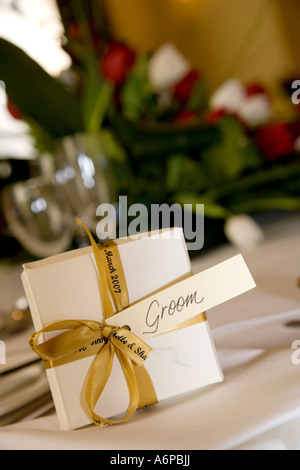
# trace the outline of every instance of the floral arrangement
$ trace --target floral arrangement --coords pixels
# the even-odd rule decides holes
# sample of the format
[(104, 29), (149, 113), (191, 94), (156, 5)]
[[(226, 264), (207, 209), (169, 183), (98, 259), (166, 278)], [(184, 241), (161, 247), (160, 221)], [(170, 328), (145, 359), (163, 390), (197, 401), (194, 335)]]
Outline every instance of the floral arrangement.
[[(228, 221), (235, 215), (280, 209), (300, 210), (300, 129), (299, 108), (294, 106), (289, 115), (281, 119), (274, 115), (270, 93), (260, 84), (244, 84), (236, 78), (229, 79), (211, 94), (205, 76), (190, 63), (173, 44), (164, 44), (155, 51), (143, 54), (110, 36), (100, 2), (95, 9), (93, 2), (58, 2), (66, 34), (64, 47), (71, 57), (73, 64), (71, 69), (60, 81), (51, 77), (21, 51), (5, 41), (0, 39), (0, 78), (6, 82), (10, 109), (16, 117), (25, 119), (30, 123), (41, 149), (50, 148), (57, 138), (77, 132), (101, 132), (112, 161), (119, 194), (127, 194), (131, 202), (154, 203), (204, 203), (206, 218)], [(291, 84), (285, 84), (287, 100), (291, 100)]]

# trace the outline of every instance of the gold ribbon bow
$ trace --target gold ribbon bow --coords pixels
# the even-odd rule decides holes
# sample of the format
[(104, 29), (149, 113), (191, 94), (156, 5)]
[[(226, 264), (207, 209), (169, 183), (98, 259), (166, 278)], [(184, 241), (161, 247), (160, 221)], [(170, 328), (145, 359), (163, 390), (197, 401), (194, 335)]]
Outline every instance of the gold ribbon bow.
[[(100, 286), (99, 291), (102, 303), (105, 321), (101, 322), (81, 320), (67, 320), (54, 323), (31, 335), (29, 341), (31, 348), (44, 360), (46, 368), (59, 366), (88, 356), (96, 355), (89, 371), (86, 386), (86, 403), (94, 424), (101, 426), (115, 424), (125, 421), (133, 415), (137, 408), (152, 404), (157, 403), (156, 393), (149, 375), (143, 364), (152, 349), (148, 345), (130, 331), (130, 327), (126, 326), (121, 328), (107, 325), (105, 320), (114, 314), (112, 300), (117, 312), (127, 307), (129, 303), (125, 277), (116, 245), (112, 242), (98, 246), (89, 231), (81, 221), (77, 220), (78, 224), (82, 225), (89, 237), (92, 245), (99, 276)], [(129, 392), (129, 405), (123, 417), (119, 419), (106, 419), (97, 415), (94, 410), (111, 373), (114, 354), (117, 356), (122, 368)], [(41, 334), (61, 330), (68, 330), (40, 344), (36, 344)]]
[[(44, 359), (46, 368), (54, 367), (96, 354), (89, 372), (86, 388), (86, 402), (93, 421), (98, 425), (107, 425), (124, 421), (133, 415), (139, 404), (139, 386), (134, 365), (141, 366), (152, 349), (130, 331), (128, 325), (121, 328), (94, 321), (67, 320), (54, 323), (31, 335), (29, 343), (32, 348), (40, 357)], [(130, 400), (126, 413), (120, 420), (103, 419), (95, 413), (94, 409), (102, 393), (111, 373), (114, 354), (117, 355), (122, 368), (129, 392)], [(39, 337), (42, 333), (52, 332), (67, 329), (69, 330), (39, 345), (37, 344)]]

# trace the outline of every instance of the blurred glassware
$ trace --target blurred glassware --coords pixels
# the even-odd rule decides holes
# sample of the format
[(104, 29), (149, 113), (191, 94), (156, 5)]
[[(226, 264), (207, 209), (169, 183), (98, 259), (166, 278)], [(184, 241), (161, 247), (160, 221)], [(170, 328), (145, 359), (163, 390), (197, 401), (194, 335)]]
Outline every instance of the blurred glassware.
[(51, 183), (43, 177), (38, 177), (24, 182), (14, 183), (3, 188), (1, 197), (2, 201), (3, 212), (10, 230), (13, 235), (24, 249), (36, 257), (48, 257), (66, 251), (71, 245), (73, 237), (73, 232), (74, 222), (72, 213), (63, 193), (60, 187)]
[(105, 150), (100, 133), (79, 133), (64, 138), (59, 142), (55, 158), (55, 184), (61, 186), (73, 211), (74, 216), (80, 218), (91, 231), (95, 232), (96, 224), (100, 220), (96, 218), (96, 210), (99, 205), (103, 203), (114, 203), (115, 194), (114, 193), (113, 174), (109, 158)]

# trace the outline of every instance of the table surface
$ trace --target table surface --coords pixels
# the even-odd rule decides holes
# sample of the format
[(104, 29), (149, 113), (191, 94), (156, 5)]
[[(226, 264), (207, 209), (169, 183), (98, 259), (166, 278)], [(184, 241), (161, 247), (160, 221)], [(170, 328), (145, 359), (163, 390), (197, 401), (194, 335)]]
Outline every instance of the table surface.
[[(256, 289), (210, 310), (207, 314), (213, 337), (225, 378), (223, 383), (215, 385), (183, 395), (137, 412), (132, 419), (123, 424), (102, 429), (92, 425), (73, 431), (63, 431), (59, 429), (55, 412), (35, 419), (25, 419), (9, 426), (0, 427), (0, 449), (92, 449), (107, 450), (122, 449), (181, 450), (264, 449), (289, 450), (300, 449), (300, 366), (292, 360), (295, 351), (292, 347), (293, 342), (300, 339), (300, 329), (287, 327), (286, 323), (300, 317), (300, 292), (297, 282), (300, 272), (299, 244), (300, 218), (298, 214), (270, 221), (264, 225), (265, 240), (259, 247), (242, 253), (257, 285)], [(10, 309), (15, 299), (24, 293), (20, 279), (21, 266), (11, 266), (0, 262), (0, 288), (1, 308)], [(239, 251), (228, 243), (206, 252), (201, 253), (192, 260), (193, 272), (198, 273), (239, 253)], [(24, 348), (26, 339), (20, 335), (17, 347)]]

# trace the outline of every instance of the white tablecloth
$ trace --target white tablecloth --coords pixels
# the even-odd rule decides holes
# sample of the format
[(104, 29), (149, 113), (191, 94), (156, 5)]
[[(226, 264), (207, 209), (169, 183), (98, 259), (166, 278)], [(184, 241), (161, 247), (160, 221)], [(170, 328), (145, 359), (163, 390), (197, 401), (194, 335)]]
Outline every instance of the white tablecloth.
[[(256, 289), (207, 312), (214, 339), (225, 377), (222, 383), (175, 398), (137, 412), (132, 419), (123, 424), (106, 428), (90, 426), (74, 431), (60, 431), (54, 412), (47, 416), (31, 420), (26, 420), (0, 428), (0, 449), (47, 449), (146, 450), (202, 450), (261, 449), (300, 450), (300, 365), (293, 363), (292, 356), (295, 351), (292, 347), (293, 341), (300, 340), (300, 328), (287, 328), (286, 323), (300, 317), (300, 292), (297, 282), (300, 272), (300, 220), (299, 216), (270, 223), (265, 228), (266, 240), (259, 248), (243, 254), (257, 284)], [(192, 261), (195, 274), (236, 254), (237, 250), (229, 245), (225, 245), (200, 255)]]

